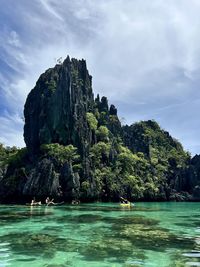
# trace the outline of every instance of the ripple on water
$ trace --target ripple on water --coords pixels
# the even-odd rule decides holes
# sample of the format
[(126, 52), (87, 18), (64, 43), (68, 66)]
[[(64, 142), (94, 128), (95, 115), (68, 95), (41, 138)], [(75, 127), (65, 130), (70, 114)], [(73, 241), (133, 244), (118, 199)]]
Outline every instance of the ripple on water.
[(186, 262), (186, 266), (192, 266), (196, 267), (200, 266), (200, 262)]
[(7, 242), (1, 242), (0, 245), (0, 267), (2, 267), (9, 266), (10, 264), (11, 259), (10, 258), (10, 250), (9, 245), (11, 245)]

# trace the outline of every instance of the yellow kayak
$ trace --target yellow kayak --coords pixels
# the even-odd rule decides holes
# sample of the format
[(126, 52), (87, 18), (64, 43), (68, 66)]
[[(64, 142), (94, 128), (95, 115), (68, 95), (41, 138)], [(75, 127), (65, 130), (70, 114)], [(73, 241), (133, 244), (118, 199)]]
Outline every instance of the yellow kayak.
[(120, 203), (120, 206), (123, 207), (131, 207), (131, 202), (127, 202), (129, 203)]

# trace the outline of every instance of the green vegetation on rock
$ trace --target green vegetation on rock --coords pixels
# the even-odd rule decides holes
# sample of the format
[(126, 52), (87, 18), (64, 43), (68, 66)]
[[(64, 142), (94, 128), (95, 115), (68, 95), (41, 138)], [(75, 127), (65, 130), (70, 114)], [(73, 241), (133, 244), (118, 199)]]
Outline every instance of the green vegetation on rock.
[(91, 129), (95, 131), (96, 131), (98, 122), (94, 114), (90, 112), (87, 112), (86, 114), (88, 125), (89, 123), (90, 129)]
[(53, 144), (43, 144), (41, 147), (41, 151), (45, 153), (45, 155), (50, 156), (54, 158), (59, 162), (63, 164), (65, 162), (69, 162), (73, 163), (75, 161), (79, 160), (79, 156), (80, 157), (77, 152), (77, 148), (76, 148), (72, 145), (65, 146), (55, 143)]

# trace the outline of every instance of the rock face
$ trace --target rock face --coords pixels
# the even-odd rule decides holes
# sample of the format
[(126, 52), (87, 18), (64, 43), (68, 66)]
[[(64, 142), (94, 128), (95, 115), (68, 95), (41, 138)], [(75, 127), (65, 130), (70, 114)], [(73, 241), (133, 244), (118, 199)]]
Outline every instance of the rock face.
[(59, 176), (55, 169), (54, 163), (51, 160), (47, 159), (43, 159), (38, 163), (36, 167), (32, 169), (26, 182), (23, 189), (23, 195), (30, 195), (30, 196), (34, 194), (38, 197), (41, 198), (46, 195), (56, 196), (60, 196), (61, 192), (59, 190), (59, 185), (60, 187), (59, 180)]
[(56, 65), (56, 67), (48, 70), (43, 74), (42, 74), (37, 82), (35, 87), (28, 96), (24, 110), (25, 121), (24, 132), (24, 137), (28, 150), (33, 154), (37, 152), (41, 144), (57, 143), (65, 145), (72, 144), (78, 147), (83, 154), (84, 152), (85, 142), (90, 142), (90, 133), (88, 129), (86, 118), (86, 112), (93, 110), (94, 102), (91, 84), (92, 77), (89, 74), (86, 67), (86, 62), (83, 60), (79, 60), (67, 58), (61, 65)]
[[(24, 138), (30, 155), (34, 158), (40, 153), (40, 146), (43, 144), (57, 143), (65, 146), (71, 144), (79, 149), (78, 151), (81, 156), (83, 168), (82, 178), (90, 176), (90, 162), (88, 162), (90, 145), (93, 143), (94, 136), (88, 124), (86, 116), (87, 112), (93, 112), (94, 108), (94, 100), (92, 88), (92, 78), (89, 74), (84, 60), (71, 59), (67, 57), (63, 64), (58, 65), (42, 74), (37, 82), (35, 87), (28, 96), (24, 110), (25, 121), (24, 132)], [(79, 177), (78, 173), (74, 173), (70, 164), (58, 170), (55, 176), (54, 165), (49, 162), (41, 162), (34, 170), (24, 188), (24, 194), (33, 194), (37, 185), (44, 184), (42, 187), (46, 195), (60, 195), (59, 187), (65, 199), (72, 198), (78, 198), (78, 189), (80, 185)], [(41, 190), (37, 191), (38, 195), (42, 194)], [(46, 172), (46, 180), (40, 177), (45, 177)]]
[(187, 183), (187, 188), (191, 191), (193, 196), (193, 200), (198, 201), (200, 201), (200, 155), (196, 155), (191, 159), (190, 164), (188, 168), (186, 173)]

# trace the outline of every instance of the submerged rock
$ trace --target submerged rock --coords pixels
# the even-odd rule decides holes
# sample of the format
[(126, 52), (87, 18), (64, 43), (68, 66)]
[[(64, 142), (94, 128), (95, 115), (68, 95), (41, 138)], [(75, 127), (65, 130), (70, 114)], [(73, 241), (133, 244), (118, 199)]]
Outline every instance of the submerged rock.
[(134, 258), (139, 260), (143, 260), (146, 258), (145, 253), (132, 246), (131, 242), (128, 240), (114, 238), (110, 237), (111, 238), (101, 239), (97, 241), (89, 242), (91, 243), (87, 246), (83, 247), (80, 251), (81, 255), (83, 255), (87, 260), (88, 261), (102, 261), (107, 259), (111, 262), (123, 262), (129, 258)]
[(38, 257), (38, 256), (46, 258), (53, 258), (55, 254), (59, 251), (76, 251), (78, 246), (76, 242), (72, 240), (66, 240), (68, 239), (58, 237), (54, 235), (45, 234), (39, 233), (35, 233), (31, 234), (27, 232), (24, 232), (23, 235), (20, 233), (12, 233), (5, 235), (1, 236), (1, 242), (9, 242), (13, 253), (20, 254), (28, 256)]
[(127, 226), (121, 228), (119, 235), (122, 238), (126, 238), (131, 241), (134, 246), (144, 249), (158, 251), (165, 251), (165, 249), (170, 248), (192, 249), (195, 245), (195, 243), (193, 239), (185, 238), (181, 237), (170, 232), (166, 229), (160, 227), (146, 226), (139, 224), (134, 224), (132, 225), (125, 225)]

